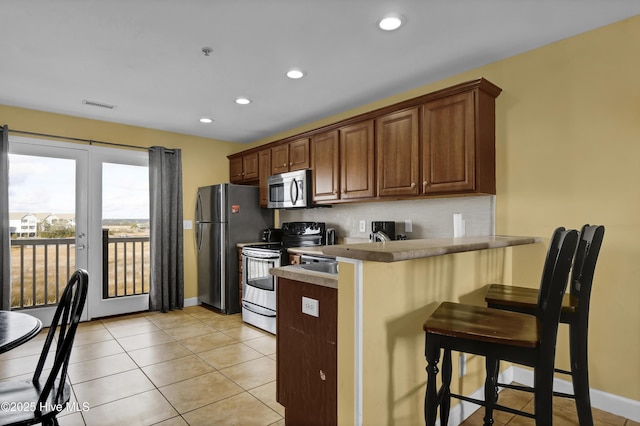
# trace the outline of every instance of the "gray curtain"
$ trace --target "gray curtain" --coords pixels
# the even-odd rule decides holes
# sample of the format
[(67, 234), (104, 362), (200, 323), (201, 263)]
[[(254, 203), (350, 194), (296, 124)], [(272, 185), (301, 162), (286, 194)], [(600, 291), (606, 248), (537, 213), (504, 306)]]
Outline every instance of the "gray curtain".
[(0, 130), (1, 135), (0, 142), (0, 220), (2, 224), (0, 231), (0, 281), (3, 285), (0, 285), (0, 308), (3, 310), (10, 310), (10, 231), (9, 227), (8, 194), (8, 189), (9, 181), (8, 174), (9, 170), (8, 165), (8, 128), (5, 124)]
[(174, 309), (182, 309), (184, 305), (184, 272), (183, 249), (183, 211), (181, 149), (168, 149), (156, 146), (150, 148), (149, 161), (150, 185), (150, 231), (151, 253), (151, 277), (149, 299), (149, 310), (167, 312)]

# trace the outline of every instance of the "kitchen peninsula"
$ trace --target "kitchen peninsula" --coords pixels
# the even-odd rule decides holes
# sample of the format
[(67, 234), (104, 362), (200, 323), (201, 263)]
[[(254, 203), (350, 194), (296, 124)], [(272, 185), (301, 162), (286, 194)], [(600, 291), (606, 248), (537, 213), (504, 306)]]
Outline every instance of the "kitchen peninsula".
[[(336, 257), (339, 263), (337, 289), (331, 288), (335, 293), (337, 342), (337, 423), (362, 425), (393, 424), (415, 424), (422, 421), (426, 375), (425, 371), (423, 321), (443, 301), (483, 304), (484, 287), (493, 282), (510, 283), (512, 247), (539, 243), (542, 239), (535, 237), (487, 236), (483, 237), (444, 238), (323, 246), (323, 254)], [(455, 360), (452, 391), (468, 395), (482, 387), (484, 360), (470, 358), (464, 379), (457, 379)], [(290, 289), (292, 283), (301, 282), (310, 287), (323, 287), (322, 280), (314, 285), (312, 280), (304, 281), (307, 271), (286, 267), (273, 269), (272, 273), (286, 280)], [(305, 385), (310, 392), (327, 384), (329, 369), (325, 368), (307, 375), (310, 381), (316, 380), (316, 388), (312, 382)], [(322, 319), (326, 304), (321, 299), (319, 312)]]

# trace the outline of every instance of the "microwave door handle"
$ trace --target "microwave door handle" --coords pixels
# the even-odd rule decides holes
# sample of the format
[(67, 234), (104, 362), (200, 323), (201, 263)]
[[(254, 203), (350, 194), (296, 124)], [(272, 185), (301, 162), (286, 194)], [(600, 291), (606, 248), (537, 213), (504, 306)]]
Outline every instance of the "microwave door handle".
[[(293, 178), (291, 182), (290, 191), (290, 199), (292, 203), (292, 205), (296, 205), (296, 204), (298, 200), (298, 187), (297, 182), (295, 178)], [(294, 194), (294, 187), (295, 189), (295, 197)]]

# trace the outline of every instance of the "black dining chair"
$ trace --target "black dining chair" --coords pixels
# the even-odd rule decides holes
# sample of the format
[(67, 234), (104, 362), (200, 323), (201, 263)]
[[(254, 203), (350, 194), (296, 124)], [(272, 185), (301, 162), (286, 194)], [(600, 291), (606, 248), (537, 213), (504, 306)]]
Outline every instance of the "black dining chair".
[[(561, 309), (560, 322), (569, 325), (570, 371), (556, 368), (556, 372), (571, 376), (574, 390), (573, 394), (554, 392), (555, 396), (575, 399), (579, 423), (584, 426), (593, 425), (593, 419), (590, 400), (589, 387), (588, 360), (588, 327), (590, 299), (595, 268), (605, 232), (604, 226), (586, 225), (582, 227), (580, 238), (574, 260), (569, 287), (570, 291), (564, 296)], [(488, 307), (530, 314), (535, 314), (538, 289), (498, 284), (491, 284), (485, 296)], [(498, 383), (499, 387), (512, 388), (531, 392), (534, 390), (529, 387)]]
[[(554, 366), (556, 342), (562, 298), (566, 288), (573, 257), (577, 246), (578, 231), (558, 228), (554, 232), (543, 269), (536, 312), (536, 316), (485, 307), (447, 302), (442, 303), (423, 325), (425, 333), (425, 354), (427, 362), (427, 383), (425, 399), (425, 423), (430, 426), (435, 425), (438, 408), (440, 408), (440, 424), (447, 425), (451, 396), (485, 406), (484, 425), (493, 425), (493, 410), (505, 411), (535, 419), (537, 425), (552, 425), (552, 401)], [(497, 404), (496, 386), (499, 364), (501, 360), (532, 367), (534, 371), (534, 414)], [(484, 388), (484, 401), (450, 393), (451, 371), (451, 354), (452, 350), (485, 356), (486, 378)], [(436, 392), (436, 381), (441, 350), (444, 350), (442, 365), (442, 385)]]
[[(15, 407), (15, 410), (0, 410), (0, 425), (30, 425), (34, 424), (53, 425), (59, 425), (56, 417), (66, 406), (70, 400), (71, 389), (66, 380), (68, 364), (76, 332), (85, 303), (88, 289), (88, 273), (80, 268), (71, 277), (60, 299), (54, 315), (38, 362), (33, 377), (29, 380), (21, 380), (0, 382), (0, 401), (8, 407)], [(53, 356), (53, 365), (51, 371), (46, 377), (42, 377), (43, 369), (49, 356)], [(55, 344), (55, 351), (49, 349)]]

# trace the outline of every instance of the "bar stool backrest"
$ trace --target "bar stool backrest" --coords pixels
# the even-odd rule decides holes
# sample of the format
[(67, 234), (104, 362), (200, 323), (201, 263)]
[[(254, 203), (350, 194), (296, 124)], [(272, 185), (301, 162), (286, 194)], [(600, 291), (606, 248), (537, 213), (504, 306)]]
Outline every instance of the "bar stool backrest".
[(588, 319), (590, 297), (595, 268), (604, 236), (605, 226), (587, 225), (582, 226), (580, 238), (574, 262), (571, 278), (570, 293), (577, 298), (578, 302), (577, 311), (580, 318)]
[(540, 356), (542, 360), (551, 360), (551, 368), (553, 368), (553, 360), (555, 356), (555, 347), (563, 296), (566, 290), (568, 283), (569, 274), (578, 242), (578, 230), (565, 230), (558, 228), (554, 233), (549, 250), (550, 255), (544, 265), (543, 278), (540, 286), (538, 307), (536, 315), (542, 326), (540, 338)]

